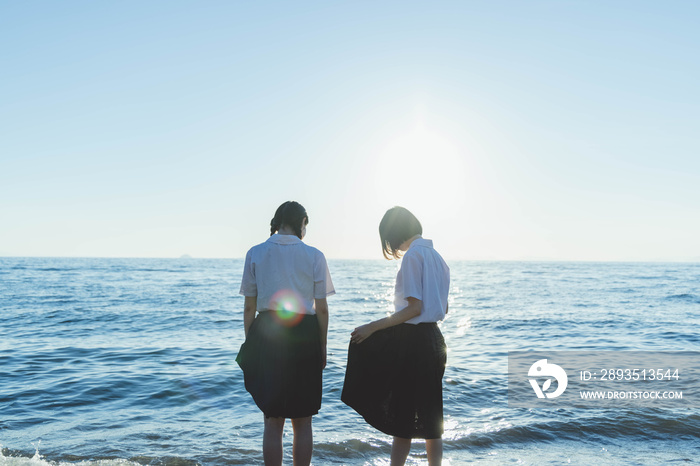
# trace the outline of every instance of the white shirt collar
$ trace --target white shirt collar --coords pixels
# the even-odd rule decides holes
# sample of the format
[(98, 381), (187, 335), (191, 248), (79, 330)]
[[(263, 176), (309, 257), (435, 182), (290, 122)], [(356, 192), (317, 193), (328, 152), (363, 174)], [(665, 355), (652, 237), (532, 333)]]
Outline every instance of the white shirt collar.
[(409, 247), (409, 249), (414, 247), (422, 247), (433, 248), (433, 244), (432, 240), (425, 239), (421, 237), (419, 237), (412, 241)]
[(273, 243), (285, 245), (292, 244), (297, 244), (302, 242), (301, 239), (294, 235), (274, 234), (268, 238), (267, 242), (271, 242)]

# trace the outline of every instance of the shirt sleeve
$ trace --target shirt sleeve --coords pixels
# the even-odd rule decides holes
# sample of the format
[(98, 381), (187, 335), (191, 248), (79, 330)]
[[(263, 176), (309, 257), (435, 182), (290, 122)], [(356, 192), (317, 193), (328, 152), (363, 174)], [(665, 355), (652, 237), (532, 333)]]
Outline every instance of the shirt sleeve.
[(423, 282), (422, 278), (423, 274), (423, 262), (421, 256), (417, 254), (410, 254), (403, 257), (400, 272), (402, 276), (401, 286), (404, 299), (411, 297), (422, 300)]
[(240, 294), (247, 297), (256, 297), (258, 294), (255, 272), (255, 265), (252, 261), (252, 250), (249, 250), (246, 256), (240, 290)]
[(331, 295), (335, 294), (335, 290), (332, 281), (329, 269), (324, 255), (319, 250), (314, 262), (314, 299), (321, 299)]

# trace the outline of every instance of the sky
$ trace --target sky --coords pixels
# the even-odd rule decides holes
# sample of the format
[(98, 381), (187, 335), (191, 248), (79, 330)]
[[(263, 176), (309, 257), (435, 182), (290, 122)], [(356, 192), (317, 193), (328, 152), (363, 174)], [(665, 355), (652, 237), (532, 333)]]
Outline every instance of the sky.
[(269, 222), (280, 203), (294, 199), (306, 207), (310, 220), (305, 241), (332, 258), (381, 259), (378, 223), (386, 209), (399, 204), (415, 213), (438, 251), (449, 260), (700, 261), (700, 59), (700, 3), (691, 1), (442, 1), (428, 2), (40, 1), (0, 1), (0, 256), (139, 257), (192, 257), (237, 258), (269, 236)]

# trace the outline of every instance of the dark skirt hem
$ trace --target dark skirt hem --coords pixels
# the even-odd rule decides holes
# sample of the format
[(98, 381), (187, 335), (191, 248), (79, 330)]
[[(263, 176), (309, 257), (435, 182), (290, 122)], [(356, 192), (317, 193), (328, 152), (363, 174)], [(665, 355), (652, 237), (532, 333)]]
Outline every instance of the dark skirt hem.
[(373, 427), (386, 434), (402, 438), (440, 439), (444, 431), (443, 422), (442, 380), (446, 361), (446, 348), (441, 332), (435, 323), (414, 324), (403, 324), (376, 332), (361, 344), (350, 344), (344, 385), (341, 400), (355, 410)]
[(251, 394), (256, 404), (266, 417), (301, 418), (318, 414), (321, 405), (322, 387), (322, 360), (320, 336), (320, 329), (316, 315), (296, 315), (293, 319), (273, 311), (258, 313), (249, 330), (248, 335), (235, 359), (243, 371), (246, 390)]

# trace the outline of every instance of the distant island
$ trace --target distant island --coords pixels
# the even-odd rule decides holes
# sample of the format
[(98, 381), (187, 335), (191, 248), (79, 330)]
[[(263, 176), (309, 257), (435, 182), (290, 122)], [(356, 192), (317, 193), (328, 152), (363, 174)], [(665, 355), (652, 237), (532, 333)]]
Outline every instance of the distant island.
[(180, 259), (191, 259), (192, 257), (192, 256), (188, 254), (184, 254), (180, 256)]

